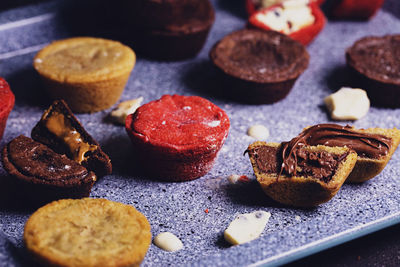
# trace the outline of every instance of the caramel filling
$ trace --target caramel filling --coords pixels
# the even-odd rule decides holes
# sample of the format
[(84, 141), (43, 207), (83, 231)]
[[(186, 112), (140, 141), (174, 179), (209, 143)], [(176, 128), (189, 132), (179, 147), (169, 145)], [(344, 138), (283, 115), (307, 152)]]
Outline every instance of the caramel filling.
[(72, 127), (70, 123), (66, 120), (64, 115), (59, 113), (54, 113), (46, 119), (46, 126), (49, 131), (55, 135), (65, 143), (69, 149), (72, 159), (77, 162), (80, 163), (87, 159), (85, 156), (86, 153), (90, 151), (94, 151), (97, 149), (97, 145), (92, 145), (88, 143), (83, 141), (81, 135)]

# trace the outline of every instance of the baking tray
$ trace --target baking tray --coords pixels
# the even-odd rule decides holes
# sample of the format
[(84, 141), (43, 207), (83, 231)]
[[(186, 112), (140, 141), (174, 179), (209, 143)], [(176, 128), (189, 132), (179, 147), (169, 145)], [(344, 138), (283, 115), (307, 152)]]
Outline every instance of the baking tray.
[[(345, 65), (344, 51), (356, 40), (367, 35), (382, 35), (396, 32), (400, 27), (400, 1), (387, 0), (382, 10), (370, 22), (329, 22), (321, 34), (308, 48), (311, 57), (310, 66), (300, 78), (287, 98), (277, 104), (252, 106), (228, 101), (220, 92), (215, 73), (208, 59), (208, 52), (213, 44), (227, 33), (243, 27), (245, 23), (242, 1), (212, 1), (216, 10), (216, 20), (204, 49), (195, 59), (171, 63), (152, 61), (139, 57), (121, 100), (143, 96), (146, 102), (157, 99), (165, 94), (199, 95), (211, 100), (226, 111), (231, 121), (230, 134), (211, 172), (196, 181), (180, 183), (168, 183), (147, 179), (137, 164), (135, 154), (123, 127), (110, 124), (106, 118), (109, 110), (92, 114), (78, 114), (78, 118), (111, 157), (114, 169), (113, 174), (101, 179), (94, 185), (91, 196), (100, 197), (133, 205), (150, 220), (153, 235), (166, 230), (174, 233), (184, 242), (184, 249), (174, 253), (165, 252), (152, 245), (147, 254), (142, 266), (187, 265), (202, 266), (263, 265), (280, 265), (400, 222), (400, 168), (400, 153), (396, 152), (383, 172), (372, 180), (360, 185), (345, 184), (335, 197), (327, 203), (312, 209), (295, 209), (279, 205), (264, 195), (256, 182), (249, 160), (243, 153), (249, 144), (255, 140), (246, 135), (247, 127), (256, 124), (263, 124), (270, 129), (270, 141), (278, 142), (291, 139), (306, 126), (331, 121), (323, 106), (323, 98), (342, 86), (352, 84)], [(32, 60), (36, 51), (54, 39), (86, 34), (67, 23), (63, 6), (74, 1), (56, 1), (0, 12), (0, 75), (8, 80), (16, 96), (16, 104), (10, 115), (1, 147), (19, 134), (30, 135), (30, 131), (50, 102), (42, 91), (42, 86), (32, 67)], [(23, 196), (5, 184), (5, 172), (0, 168), (0, 266), (20, 266), (33, 264), (23, 248), (22, 237), (24, 223), (32, 211), (26, 208)], [(231, 248), (223, 239), (223, 231), (238, 213), (250, 212), (256, 210), (270, 211), (272, 216), (262, 236), (255, 241)], [(355, 127), (400, 127), (400, 109), (371, 108), (366, 117), (354, 123)], [(242, 174), (250, 177), (252, 182), (242, 185), (232, 185), (226, 180), (230, 174)], [(104, 35), (108, 36), (114, 31), (105, 27)], [(92, 32), (96, 35), (102, 35), (97, 31)]]

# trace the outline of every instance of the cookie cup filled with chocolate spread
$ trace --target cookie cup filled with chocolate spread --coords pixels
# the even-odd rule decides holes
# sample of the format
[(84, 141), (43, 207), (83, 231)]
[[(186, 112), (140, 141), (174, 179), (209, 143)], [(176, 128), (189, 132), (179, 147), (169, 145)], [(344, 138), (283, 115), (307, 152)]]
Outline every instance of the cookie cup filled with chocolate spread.
[(366, 90), (371, 101), (374, 105), (386, 107), (396, 108), (400, 107), (400, 72), (397, 59), (400, 52), (400, 35), (389, 35), (381, 37), (364, 37), (353, 44), (353, 46), (347, 49), (346, 56), (347, 65), (353, 70), (355, 86), (362, 88)]
[(211, 60), (219, 71), (225, 94), (230, 97), (238, 101), (256, 104), (267, 104), (276, 102), (284, 98), (289, 93), (298, 77), (305, 71), (308, 66), (309, 60), (309, 55), (304, 46), (296, 41), (285, 35), (274, 31), (264, 31), (256, 29), (244, 29), (232, 33), (226, 36), (214, 45), (209, 55)]
[[(357, 160), (357, 154), (353, 151), (344, 147), (310, 146), (305, 146), (299, 149), (287, 151), (285, 147), (286, 143), (267, 143), (258, 141), (250, 145), (247, 150), (255, 175), (263, 190), (270, 197), (280, 203), (291, 206), (300, 207), (312, 207), (329, 201), (339, 190), (352, 170)], [(282, 156), (288, 152), (287, 158)]]
[(196, 96), (164, 95), (161, 99), (150, 102), (138, 108), (135, 113), (128, 116), (126, 120), (126, 129), (131, 140), (140, 162), (149, 176), (170, 181), (186, 181), (198, 178), (206, 174), (212, 167), (214, 161), (228, 134), (230, 124), (229, 119), (224, 111), (206, 99)]
[(118, 42), (99, 38), (83, 37), (77, 37), (56, 41), (47, 46), (37, 53), (34, 60), (34, 67), (43, 80), (48, 94), (54, 99), (64, 99), (73, 111), (81, 113), (94, 112), (108, 108), (115, 104), (120, 97), (127, 82), (130, 74), (135, 64), (136, 58), (135, 54), (129, 47), (125, 46)]
[(309, 145), (321, 145), (347, 147), (354, 150), (358, 155), (356, 165), (345, 182), (358, 183), (364, 182), (373, 178), (382, 172), (400, 143), (400, 130), (396, 129), (371, 128), (365, 129), (359, 129), (349, 126), (343, 126), (335, 124), (320, 124), (308, 127), (298, 136), (293, 139), (298, 143)]

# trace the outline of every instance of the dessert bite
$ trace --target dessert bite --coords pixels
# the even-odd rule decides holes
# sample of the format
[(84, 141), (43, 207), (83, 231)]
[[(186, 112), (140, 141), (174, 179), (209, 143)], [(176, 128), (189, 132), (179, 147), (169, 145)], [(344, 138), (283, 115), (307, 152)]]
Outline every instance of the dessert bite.
[(367, 0), (369, 1), (363, 0), (337, 0), (339, 1), (334, 1), (334, 5), (332, 11), (332, 15), (337, 18), (356, 19), (361, 19), (365, 20), (369, 19), (375, 15), (375, 14), (380, 8), (384, 2), (384, 0)]
[(308, 45), (319, 33), (323, 28), (326, 22), (326, 19), (323, 13), (317, 4), (313, 3), (308, 4), (308, 1), (285, 1), (280, 4), (274, 5), (253, 14), (249, 19), (250, 26), (251, 26), (265, 30), (273, 30), (285, 34), (298, 41), (304, 45)]
[(202, 48), (215, 19), (215, 12), (209, 0), (189, 0), (185, 1), (177, 0), (163, 0), (159, 1), (153, 0), (139, 0), (135, 1), (126, 1), (127, 9), (130, 13), (129, 18), (133, 27), (134, 34), (131, 36), (134, 40), (134, 45), (143, 53), (152, 58), (164, 60), (180, 60), (190, 58), (196, 56)]
[(104, 199), (97, 199), (85, 198), (80, 200), (64, 199), (50, 203), (40, 208), (30, 216), (24, 227), (24, 241), (26, 248), (38, 262), (47, 266), (111, 266), (115, 267), (130, 266), (139, 266), (146, 254), (151, 242), (150, 224), (144, 215), (129, 205)]
[(31, 191), (35, 198), (39, 198), (45, 200), (57, 198), (79, 198), (88, 196), (96, 179), (96, 175), (79, 164), (63, 155), (57, 153), (46, 146), (22, 135), (9, 142), (4, 148), (2, 157), (4, 169), (13, 177), (21, 189)]
[(376, 176), (383, 170), (397, 148), (400, 141), (400, 130), (396, 129), (368, 128), (370, 129), (359, 129), (349, 126), (343, 126), (335, 124), (319, 124), (307, 128), (290, 142), (294, 143), (313, 146), (318, 145), (322, 145), (334, 147), (347, 147), (355, 151), (358, 155), (356, 164), (353, 170), (347, 179), (348, 182), (358, 183), (366, 181)]
[(115, 104), (120, 97), (127, 82), (136, 60), (135, 54), (129, 47), (125, 46), (118, 42), (99, 38), (81, 37), (67, 39), (56, 41), (47, 46), (37, 53), (34, 59), (34, 67), (44, 81), (45, 88), (50, 96), (55, 99), (64, 99), (74, 112), (85, 113), (94, 112), (106, 109)]
[(102, 150), (100, 146), (86, 131), (63, 100), (56, 100), (44, 113), (41, 119), (32, 130), (31, 136), (35, 140), (49, 147), (58, 153), (67, 155), (71, 159), (82, 165), (89, 170), (95, 172), (98, 177), (110, 174), (112, 170), (111, 160), (109, 158)]
[(220, 72), (220, 76), (224, 84), (224, 89), (227, 95), (239, 101), (256, 104), (267, 104), (276, 102), (284, 98), (290, 91), (298, 77), (305, 71), (308, 66), (309, 60), (309, 55), (304, 46), (285, 35), (274, 31), (264, 31), (256, 29), (244, 29), (232, 33), (226, 36), (214, 45), (209, 55), (212, 62)]
[(135, 113), (128, 116), (126, 120), (126, 130), (139, 157), (141, 164), (151, 176), (170, 181), (186, 181), (198, 178), (206, 174), (212, 167), (214, 161), (228, 134), (230, 124), (229, 119), (224, 111), (206, 99), (196, 96), (164, 95), (161, 99), (150, 102), (138, 108)]
[(3, 136), (6, 125), (7, 120), (10, 113), (14, 105), (15, 100), (15, 96), (14, 95), (10, 89), (10, 87), (6, 81), (6, 80), (0, 77), (0, 141), (2, 137)]
[(247, 151), (257, 179), (265, 193), (274, 200), (283, 204), (298, 207), (310, 207), (319, 205), (328, 201), (336, 194), (352, 170), (357, 160), (357, 154), (348, 148), (344, 147), (310, 146), (304, 145), (292, 140), (292, 141), (280, 144), (276, 143), (267, 143), (258, 141), (250, 145)]
[(400, 54), (400, 35), (388, 35), (381, 37), (365, 37), (354, 43), (352, 47), (348, 48), (346, 52), (346, 57), (347, 65), (353, 70), (355, 78), (354, 82), (357, 87), (365, 88), (373, 105), (396, 108), (400, 106), (400, 70), (398, 66), (397, 56)]

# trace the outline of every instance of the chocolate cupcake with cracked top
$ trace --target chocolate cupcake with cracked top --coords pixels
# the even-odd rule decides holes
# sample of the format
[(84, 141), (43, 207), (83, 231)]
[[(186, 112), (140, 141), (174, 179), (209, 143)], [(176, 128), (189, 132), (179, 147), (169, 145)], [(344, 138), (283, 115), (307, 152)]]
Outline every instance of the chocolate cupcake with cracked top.
[(129, 8), (134, 14), (130, 14), (129, 19), (133, 19), (134, 36), (134, 43), (139, 51), (154, 59), (169, 60), (180, 60), (190, 58), (196, 56), (203, 46), (215, 19), (215, 12), (209, 0), (163, 0), (159, 1), (153, 0), (139, 0), (128, 2)]
[(335, 124), (319, 124), (307, 128), (290, 142), (297, 145), (309, 145), (313, 146), (318, 145), (346, 147), (355, 150), (358, 156), (356, 165), (346, 181), (356, 183), (364, 182), (378, 175), (385, 167), (400, 143), (400, 130), (396, 129), (368, 128), (370, 129), (359, 129), (349, 126), (343, 126)]
[(110, 174), (112, 170), (111, 160), (109, 158), (102, 150), (100, 146), (86, 131), (63, 100), (56, 100), (44, 113), (41, 119), (33, 129), (31, 135), (33, 139), (46, 145), (58, 153), (67, 155), (71, 159), (82, 165), (89, 170), (95, 172), (98, 177)]
[(292, 206), (301, 207), (312, 207), (329, 201), (338, 191), (352, 170), (357, 161), (357, 154), (348, 148), (344, 147), (310, 146), (295, 146), (290, 142), (280, 144), (276, 143), (267, 143), (258, 141), (250, 145), (247, 151), (257, 179), (265, 193), (270, 197), (280, 203)]
[(276, 102), (284, 98), (289, 92), (297, 79), (305, 70), (308, 66), (309, 60), (309, 55), (304, 46), (285, 35), (274, 31), (264, 31), (253, 29), (244, 29), (232, 33), (224, 37), (223, 39), (216, 43), (210, 52), (210, 58), (216, 67), (221, 71), (225, 89), (227, 95), (230, 95), (237, 100), (255, 104), (267, 104)]
[(356, 81), (360, 87), (367, 90), (368, 95), (371, 100), (372, 104), (380, 106), (396, 108), (400, 106), (400, 65), (397, 59), (400, 54), (400, 35), (388, 35), (381, 37), (366, 37), (359, 40), (352, 45), (346, 52), (346, 58), (347, 64), (356, 74)]
[(2, 157), (4, 169), (14, 178), (16, 183), (23, 191), (28, 193), (28, 196), (32, 195), (32, 199), (36, 199), (39, 201), (46, 200), (44, 201), (63, 198), (80, 198), (89, 196), (92, 187), (96, 179), (96, 175), (79, 164), (63, 155), (58, 154), (46, 146), (22, 135), (9, 142), (4, 148)]
[(150, 102), (138, 108), (135, 113), (128, 116), (126, 120), (126, 130), (139, 157), (140, 162), (150, 176), (169, 181), (187, 181), (201, 177), (211, 170), (215, 159), (228, 134), (230, 123), (227, 114), (221, 109), (206, 99), (196, 96), (164, 95), (161, 99)]

